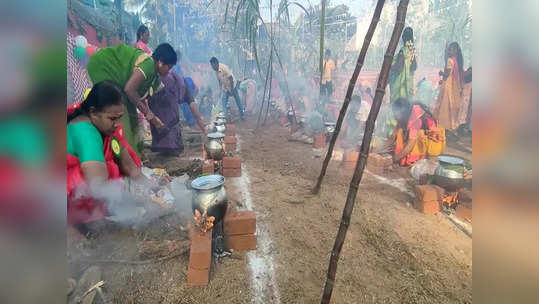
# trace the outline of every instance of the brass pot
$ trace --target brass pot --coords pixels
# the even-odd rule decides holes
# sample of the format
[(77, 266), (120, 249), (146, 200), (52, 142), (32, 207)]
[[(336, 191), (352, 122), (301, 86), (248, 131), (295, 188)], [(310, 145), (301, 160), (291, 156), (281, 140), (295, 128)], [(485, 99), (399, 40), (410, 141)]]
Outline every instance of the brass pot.
[(208, 216), (214, 216), (216, 224), (224, 217), (227, 207), (227, 194), (224, 186), (225, 178), (221, 175), (208, 175), (197, 178), (190, 183), (194, 191), (192, 198), (192, 206), (193, 214), (197, 209), (202, 215), (205, 211)]

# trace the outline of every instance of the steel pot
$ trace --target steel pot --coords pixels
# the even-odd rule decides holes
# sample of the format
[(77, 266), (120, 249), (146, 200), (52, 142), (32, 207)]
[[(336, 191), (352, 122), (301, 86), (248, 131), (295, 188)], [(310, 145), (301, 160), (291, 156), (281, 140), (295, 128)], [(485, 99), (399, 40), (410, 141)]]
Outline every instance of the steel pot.
[(224, 217), (227, 207), (227, 194), (224, 186), (225, 178), (221, 175), (208, 175), (197, 178), (190, 183), (194, 191), (192, 198), (192, 206), (193, 214), (197, 209), (202, 215), (205, 211), (208, 216), (214, 216), (216, 224)]
[(213, 129), (214, 132), (223, 133), (225, 132), (226, 128), (227, 127), (223, 124), (219, 124), (215, 123)]
[(207, 153), (210, 158), (216, 160), (220, 160), (223, 158), (224, 154), (224, 139), (225, 135), (219, 132), (216, 132), (208, 134), (207, 139), (206, 137), (205, 149)]
[(325, 124), (325, 128), (326, 134), (330, 136), (334, 133), (335, 129), (336, 123), (330, 122), (326, 122)]

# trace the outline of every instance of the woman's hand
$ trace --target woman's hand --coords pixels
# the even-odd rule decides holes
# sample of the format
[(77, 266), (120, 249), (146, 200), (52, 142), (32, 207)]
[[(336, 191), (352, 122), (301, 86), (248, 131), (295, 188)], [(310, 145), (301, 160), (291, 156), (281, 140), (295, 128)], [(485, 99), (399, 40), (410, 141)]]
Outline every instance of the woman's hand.
[(156, 116), (152, 114), (153, 118), (152, 116), (151, 120), (149, 120), (152, 125), (153, 125), (158, 129), (162, 129), (166, 128), (166, 127), (162, 121)]

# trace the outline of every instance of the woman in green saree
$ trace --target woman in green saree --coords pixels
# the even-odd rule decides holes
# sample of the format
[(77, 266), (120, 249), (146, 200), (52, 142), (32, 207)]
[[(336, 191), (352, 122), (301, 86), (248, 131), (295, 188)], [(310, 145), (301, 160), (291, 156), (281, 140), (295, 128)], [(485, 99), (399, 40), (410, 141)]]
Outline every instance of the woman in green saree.
[(128, 101), (126, 103), (127, 114), (122, 117), (121, 121), (125, 134), (126, 139), (140, 157), (142, 149), (142, 141), (138, 136), (139, 123), (137, 113), (137, 109), (142, 113), (149, 122), (159, 129), (164, 128), (164, 124), (152, 113), (144, 100), (163, 87), (159, 76), (166, 76), (176, 63), (177, 59), (176, 53), (170, 44), (164, 43), (159, 45), (151, 56), (143, 51), (127, 45), (121, 45), (104, 48), (95, 53), (89, 60), (87, 69), (91, 80), (94, 84), (104, 81), (112, 81), (119, 85), (127, 96)]
[[(417, 68), (417, 64), (414, 44), (413, 31), (411, 27), (407, 27), (403, 30), (402, 39), (404, 44), (396, 56), (390, 71), (389, 77), (390, 93), (390, 99), (391, 103), (400, 98), (403, 98), (411, 100), (414, 94), (414, 73)], [(397, 122), (391, 114), (389, 118), (386, 122), (386, 126), (387, 135), (393, 134), (393, 129), (397, 126)]]

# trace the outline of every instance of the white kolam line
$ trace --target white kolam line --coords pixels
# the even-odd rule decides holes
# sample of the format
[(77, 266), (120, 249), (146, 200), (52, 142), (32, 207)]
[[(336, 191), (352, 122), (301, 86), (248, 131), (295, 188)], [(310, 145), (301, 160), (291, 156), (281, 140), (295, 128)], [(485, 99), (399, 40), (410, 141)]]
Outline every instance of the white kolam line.
[[(275, 269), (273, 261), (273, 256), (271, 252), (272, 243), (267, 226), (260, 219), (258, 212), (257, 213), (258, 219), (256, 223), (257, 235), (257, 250), (247, 252), (248, 265), (250, 270), (250, 279), (253, 296), (252, 303), (258, 304), (273, 303), (280, 304), (280, 296), (277, 284), (275, 278)], [(248, 171), (246, 164), (242, 161), (242, 173), (241, 177), (231, 179), (233, 185), (241, 191), (242, 200), (247, 210), (253, 210), (254, 207), (249, 189), (250, 185), (250, 181)], [(239, 135), (236, 136), (238, 140), (237, 145), (237, 150), (241, 151), (241, 139)]]

